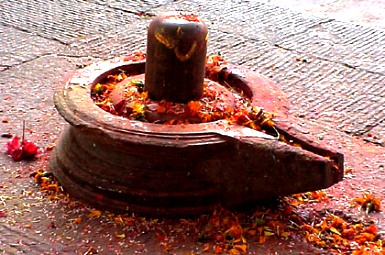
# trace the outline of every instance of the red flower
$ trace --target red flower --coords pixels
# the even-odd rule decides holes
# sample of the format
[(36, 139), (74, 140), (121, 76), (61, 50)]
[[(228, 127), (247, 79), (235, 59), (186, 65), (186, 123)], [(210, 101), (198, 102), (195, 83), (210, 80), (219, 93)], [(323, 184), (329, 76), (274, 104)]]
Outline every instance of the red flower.
[(30, 142), (25, 140), (23, 141), (22, 142), (22, 146), (23, 156), (27, 158), (31, 157), (31, 158), (35, 156), (40, 153), (39, 148), (39, 147), (32, 142)]
[(20, 137), (16, 136), (13, 139), (6, 144), (7, 153), (11, 156), (14, 161), (18, 161), (35, 157), (36, 155), (40, 153), (39, 147), (37, 146), (32, 142), (31, 142), (24, 140), (20, 143)]

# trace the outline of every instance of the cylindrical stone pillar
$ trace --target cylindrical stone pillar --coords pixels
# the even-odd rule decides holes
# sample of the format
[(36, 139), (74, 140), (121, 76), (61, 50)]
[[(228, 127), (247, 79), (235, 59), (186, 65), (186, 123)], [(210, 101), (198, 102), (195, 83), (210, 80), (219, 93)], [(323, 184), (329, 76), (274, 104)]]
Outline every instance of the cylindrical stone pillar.
[(147, 51), (145, 75), (145, 90), (149, 92), (149, 97), (155, 100), (160, 100), (164, 99), (168, 101), (175, 102), (185, 103), (189, 101), (199, 99), (203, 93), (203, 85), (205, 73), (205, 66), (207, 50), (208, 32), (207, 26), (195, 15), (190, 13), (176, 12), (169, 12), (156, 16), (150, 24), (148, 31), (147, 44)]

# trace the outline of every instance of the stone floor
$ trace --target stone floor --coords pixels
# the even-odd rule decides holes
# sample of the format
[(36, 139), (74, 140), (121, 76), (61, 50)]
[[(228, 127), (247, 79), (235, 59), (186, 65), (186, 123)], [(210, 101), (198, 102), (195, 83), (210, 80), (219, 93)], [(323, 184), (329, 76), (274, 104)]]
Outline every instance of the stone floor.
[[(0, 146), (6, 145), (10, 135), (21, 135), (23, 119), (27, 122), (26, 137), (44, 148), (50, 148), (66, 124), (54, 109), (52, 98), (54, 92), (62, 87), (66, 79), (77, 69), (96, 61), (122, 55), (135, 50), (145, 50), (147, 26), (155, 14), (169, 10), (195, 11), (206, 21), (210, 30), (209, 52), (222, 54), (228, 61), (248, 67), (276, 82), (291, 101), (290, 116), (296, 119), (294, 125), (308, 136), (345, 154), (347, 174), (342, 182), (328, 189), (329, 202), (308, 205), (303, 210), (305, 214), (313, 210), (338, 210), (358, 218), (369, 217), (351, 206), (350, 199), (362, 195), (366, 190), (384, 200), (385, 126), (385, 33), (382, 12), (384, 4), (379, 1), (330, 1), (294, 0), (289, 3), (282, 0), (218, 1), (188, 0), (135, 1), (113, 0), (65, 0), (49, 1), (9, 0), (0, 2), (0, 95)], [(106, 216), (87, 218), (89, 208), (76, 201), (61, 202), (47, 199), (29, 175), (38, 169), (46, 169), (47, 150), (37, 162), (14, 162), (4, 153), (0, 154), (0, 169), (2, 178), (0, 184), (0, 254), (91, 254), (89, 250), (101, 254), (158, 254), (165, 252), (155, 234), (161, 231), (175, 234), (177, 238), (167, 241), (175, 247), (169, 254), (202, 254), (203, 245), (197, 242), (190, 227), (177, 221), (158, 224), (154, 221), (138, 226), (121, 226)], [(263, 245), (248, 243), (249, 254), (294, 254), (329, 253), (317, 249), (302, 239), (287, 239), (271, 238)], [(380, 231), (385, 231), (385, 220), (382, 212), (370, 215), (370, 220), (376, 223)], [(81, 224), (71, 224), (80, 217)], [(191, 233), (190, 237), (177, 233)]]

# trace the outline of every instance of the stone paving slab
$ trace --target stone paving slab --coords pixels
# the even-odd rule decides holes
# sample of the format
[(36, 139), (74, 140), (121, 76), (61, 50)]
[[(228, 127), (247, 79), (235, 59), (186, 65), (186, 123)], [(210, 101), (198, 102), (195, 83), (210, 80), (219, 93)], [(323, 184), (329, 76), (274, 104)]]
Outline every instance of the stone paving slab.
[(127, 54), (127, 53), (140, 50), (145, 52), (146, 48), (146, 40), (147, 28), (150, 21), (148, 18), (142, 18), (134, 24), (122, 24), (111, 31), (107, 31), (103, 36), (99, 36), (97, 39), (92, 40), (88, 40), (88, 37), (77, 40), (69, 45), (66, 52), (73, 56), (90, 56), (101, 59), (107, 59)]
[(352, 25), (348, 23), (334, 21), (320, 24), (308, 30), (303, 33), (292, 36), (284, 40), (279, 42), (279, 46), (294, 51), (312, 55), (318, 58), (324, 59), (345, 64), (351, 67), (385, 75), (385, 47), (385, 31), (379, 29), (368, 27), (364, 27), (360, 25)]
[(16, 65), (36, 59), (36, 58), (44, 55), (56, 53), (59, 49), (62, 46), (57, 42), (24, 32), (17, 29), (0, 25), (0, 43), (1, 47), (0, 52), (0, 70), (4, 70)]
[(10, 26), (16, 27), (19, 29), (51, 39), (56, 40), (64, 44), (69, 44), (76, 40), (79, 40), (86, 36), (88, 40), (96, 39), (108, 32), (114, 30), (121, 24), (133, 24), (140, 18), (136, 15), (115, 10), (102, 5), (91, 3), (87, 1), (53, 1), (37, 0), (35, 1), (21, 0), (0, 1), (0, 8), (2, 11), (0, 18), (0, 23)]

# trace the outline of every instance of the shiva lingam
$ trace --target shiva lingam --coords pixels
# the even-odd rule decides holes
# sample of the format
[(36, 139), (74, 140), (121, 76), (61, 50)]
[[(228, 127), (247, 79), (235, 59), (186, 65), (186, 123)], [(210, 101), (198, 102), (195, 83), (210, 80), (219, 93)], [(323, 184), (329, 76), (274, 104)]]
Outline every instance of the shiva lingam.
[[(211, 211), (217, 206), (233, 207), (247, 205), (256, 201), (280, 196), (326, 188), (343, 179), (343, 155), (307, 138), (281, 118), (287, 114), (287, 102), (283, 94), (273, 82), (247, 69), (226, 63), (220, 56), (207, 56), (208, 31), (206, 26), (194, 13), (168, 12), (155, 17), (148, 28), (147, 54), (136, 53), (129, 56), (98, 62), (80, 70), (69, 79), (62, 90), (55, 94), (55, 106), (69, 124), (61, 135), (50, 159), (50, 168), (68, 193), (96, 206), (117, 211), (130, 211), (155, 216), (185, 216)], [(277, 112), (276, 117), (268, 112)]]

